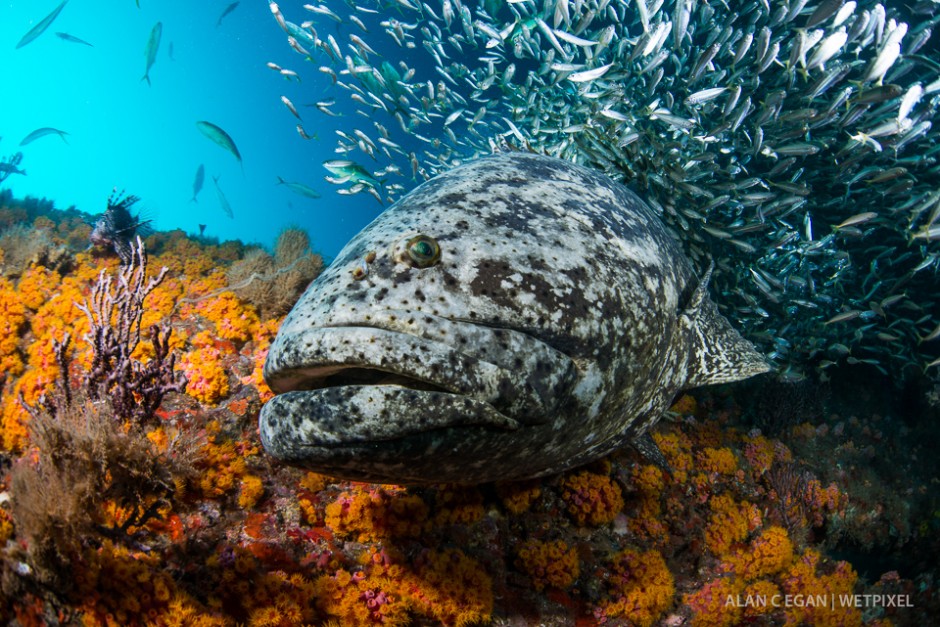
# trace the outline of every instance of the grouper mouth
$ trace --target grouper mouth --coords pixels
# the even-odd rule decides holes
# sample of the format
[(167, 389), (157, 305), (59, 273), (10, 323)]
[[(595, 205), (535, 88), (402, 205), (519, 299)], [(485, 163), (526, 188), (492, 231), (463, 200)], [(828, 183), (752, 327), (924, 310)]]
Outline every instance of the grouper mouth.
[(282, 331), (272, 346), (263, 370), (266, 381), (278, 395), (267, 403), (261, 413), (261, 436), (266, 448), (277, 457), (290, 458), (297, 447), (352, 446), (404, 438), (446, 428), (484, 428), (512, 430), (549, 421), (552, 410), (567, 398), (577, 376), (573, 359), (538, 339), (523, 332), (427, 315), (404, 315), (400, 312), (386, 312), (363, 322)]

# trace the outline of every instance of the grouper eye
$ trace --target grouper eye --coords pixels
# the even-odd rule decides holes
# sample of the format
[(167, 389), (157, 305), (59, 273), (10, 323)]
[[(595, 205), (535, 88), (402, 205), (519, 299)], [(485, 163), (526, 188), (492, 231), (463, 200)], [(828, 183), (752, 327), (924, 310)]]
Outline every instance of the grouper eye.
[(409, 240), (406, 246), (408, 260), (414, 267), (425, 268), (435, 265), (440, 260), (441, 254), (441, 249), (437, 242), (432, 238), (426, 235), (421, 234), (416, 236)]

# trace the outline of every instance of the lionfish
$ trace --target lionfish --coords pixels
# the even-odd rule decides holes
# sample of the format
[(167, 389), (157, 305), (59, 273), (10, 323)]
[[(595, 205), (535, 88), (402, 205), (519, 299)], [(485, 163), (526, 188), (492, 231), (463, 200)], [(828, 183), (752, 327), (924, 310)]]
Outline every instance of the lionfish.
[(125, 191), (118, 192), (115, 187), (108, 199), (106, 211), (94, 218), (93, 229), (89, 238), (92, 246), (105, 247), (111, 247), (121, 260), (122, 265), (130, 263), (132, 258), (132, 243), (135, 237), (139, 235), (145, 237), (153, 232), (150, 219), (142, 220), (139, 213), (135, 214), (131, 212), (131, 207), (141, 199), (135, 195), (125, 195)]

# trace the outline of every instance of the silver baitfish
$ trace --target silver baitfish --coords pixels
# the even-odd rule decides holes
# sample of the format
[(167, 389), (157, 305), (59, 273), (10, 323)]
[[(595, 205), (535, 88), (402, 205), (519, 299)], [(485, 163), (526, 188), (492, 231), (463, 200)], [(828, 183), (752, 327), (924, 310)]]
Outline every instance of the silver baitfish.
[(162, 22), (156, 22), (152, 29), (145, 49), (146, 65), (145, 74), (142, 76), (141, 81), (147, 80), (148, 87), (151, 83), (149, 73), (155, 63), (162, 35)]
[(770, 365), (720, 314), (706, 292), (710, 271), (699, 277), (667, 228), (639, 197), (600, 173), (556, 158), (514, 152), (475, 160), (429, 180), (389, 208), (348, 243), (332, 265), (313, 282), (283, 323), (265, 361), (264, 377), (278, 395), (263, 407), (260, 419), (261, 439), (268, 453), (288, 463), (353, 480), (410, 484), (450, 482), (473, 483), (548, 475), (591, 461), (631, 442), (655, 457), (657, 451), (647, 435), (679, 390), (706, 384), (736, 381), (767, 371)]
[[(906, 291), (924, 312), (940, 312), (935, 270), (940, 249), (933, 203), (940, 156), (940, 66), (928, 53), (916, 53), (940, 19), (940, 3), (921, 2), (910, 30), (900, 10), (877, 0), (708, 3), (682, 0), (610, 3), (606, 0), (454, 3), (448, 11), (411, 1), (361, 0), (355, 11), (367, 29), (355, 37), (332, 21), (318, 20), (322, 38), (311, 33), (306, 45), (333, 84), (328, 95), (293, 82), (285, 88), (308, 92), (289, 97), (330, 102), (322, 114), (358, 113), (401, 150), (385, 150), (369, 126), (360, 135), (337, 131), (337, 160), (370, 167), (327, 177), (344, 194), (367, 192), (385, 204), (420, 182), (484, 154), (509, 150), (536, 152), (586, 165), (635, 188), (677, 234), (685, 252), (700, 267), (715, 259), (712, 283), (724, 314), (784, 372), (798, 372), (814, 366), (818, 345), (846, 344), (857, 359), (875, 358), (897, 370), (915, 372), (932, 359), (937, 345), (918, 346), (919, 325), (910, 311), (823, 325), (840, 312), (865, 309), (866, 302)], [(752, 272), (779, 278), (783, 285), (769, 290), (754, 282)], [(767, 338), (786, 338), (792, 349), (779, 352)], [(887, 352), (877, 333), (901, 336)], [(289, 34), (298, 35), (277, 11), (273, 18)], [(808, 232), (801, 218), (811, 214), (817, 233)], [(881, 245), (899, 251), (879, 260)], [(364, 44), (382, 53), (382, 62), (366, 51)], [(382, 13), (361, 12), (364, 5)]]

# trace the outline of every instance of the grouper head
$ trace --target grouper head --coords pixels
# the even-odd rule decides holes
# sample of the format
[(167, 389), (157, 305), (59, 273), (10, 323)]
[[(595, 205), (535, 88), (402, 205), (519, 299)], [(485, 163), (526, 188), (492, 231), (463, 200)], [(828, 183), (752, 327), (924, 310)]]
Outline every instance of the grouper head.
[(406, 484), (506, 480), (550, 474), (599, 457), (646, 432), (681, 387), (743, 378), (767, 370), (766, 364), (720, 315), (673, 238), (646, 204), (627, 189), (590, 170), (561, 160), (526, 153), (477, 159), (426, 182), (385, 211), (346, 245), (334, 262), (310, 286), (285, 320), (269, 352), (263, 374), (276, 395), (261, 411), (260, 434), (267, 452), (288, 463), (347, 479)]

